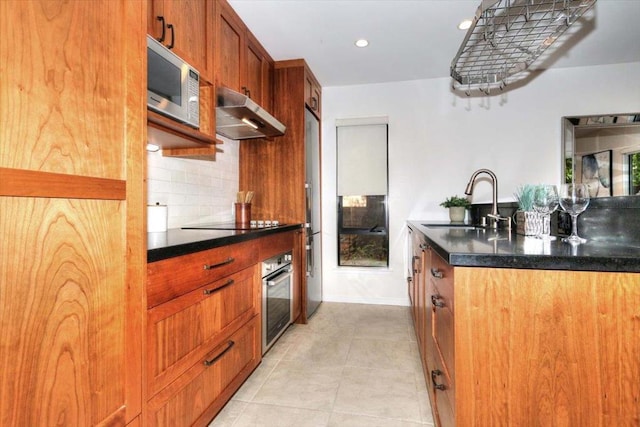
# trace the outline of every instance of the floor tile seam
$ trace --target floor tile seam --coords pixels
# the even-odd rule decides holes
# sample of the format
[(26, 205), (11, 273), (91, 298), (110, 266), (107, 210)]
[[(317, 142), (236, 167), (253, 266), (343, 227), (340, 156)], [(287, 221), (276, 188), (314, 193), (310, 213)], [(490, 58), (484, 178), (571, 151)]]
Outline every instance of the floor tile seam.
[(353, 338), (352, 338), (349, 344), (349, 348), (346, 353), (345, 361), (342, 366), (340, 377), (335, 393), (332, 405), (331, 406), (331, 412), (333, 412), (337, 399), (338, 396), (340, 392), (340, 388), (343, 383), (345, 371), (345, 369), (347, 365), (347, 361), (353, 345)]
[[(230, 426), (231, 427), (235, 426), (236, 424), (243, 414), (247, 407), (249, 402), (239, 401), (236, 400), (235, 402), (239, 402), (243, 404), (243, 405), (242, 409), (238, 412), (237, 416), (231, 421)], [(223, 407), (218, 414), (219, 415), (233, 400), (229, 400)], [(214, 419), (215, 421), (215, 416)]]
[[(242, 413), (246, 410), (249, 405), (256, 405), (265, 407), (278, 408), (283, 408), (296, 410), (303, 411), (312, 411), (318, 413), (323, 413), (328, 415), (327, 419), (329, 422), (332, 411), (295, 406), (288, 405), (284, 404), (278, 404), (259, 402), (248, 402), (248, 404), (244, 407)], [(234, 423), (234, 425), (237, 420), (241, 417), (237, 417)]]
[[(260, 382), (259, 386), (257, 386), (255, 392), (250, 396), (249, 400), (239, 399), (234, 399), (237, 401), (249, 403), (252, 403), (254, 398), (258, 395), (259, 392), (262, 388), (267, 382), (281, 361), (279, 358), (274, 365), (269, 371), (265, 377), (263, 381)], [(252, 375), (256, 372), (256, 368), (250, 375)], [(249, 377), (248, 377), (242, 385), (245, 384)], [(236, 392), (232, 398), (235, 397)]]
[(382, 371), (393, 372), (409, 374), (414, 375), (416, 371), (407, 369), (381, 368), (376, 368), (368, 366), (357, 365), (355, 364), (348, 363), (344, 365), (344, 368), (354, 368), (363, 369), (367, 369), (375, 371)]
[[(358, 416), (365, 417), (374, 418), (380, 420), (400, 421), (404, 421), (414, 423), (419, 425), (423, 425), (426, 423), (421, 420), (416, 420), (418, 421), (408, 418), (384, 417), (360, 412), (346, 411), (336, 410), (332, 410), (330, 414), (341, 414)], [(427, 422), (426, 425), (430, 425)]]

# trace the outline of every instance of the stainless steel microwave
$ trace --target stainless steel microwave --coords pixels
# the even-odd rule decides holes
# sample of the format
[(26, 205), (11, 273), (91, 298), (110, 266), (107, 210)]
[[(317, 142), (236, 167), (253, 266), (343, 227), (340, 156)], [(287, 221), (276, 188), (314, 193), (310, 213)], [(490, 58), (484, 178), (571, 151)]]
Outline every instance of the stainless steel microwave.
[(152, 37), (147, 35), (147, 54), (148, 58), (147, 79), (147, 104), (148, 108), (195, 128), (199, 128), (199, 72), (192, 67)]

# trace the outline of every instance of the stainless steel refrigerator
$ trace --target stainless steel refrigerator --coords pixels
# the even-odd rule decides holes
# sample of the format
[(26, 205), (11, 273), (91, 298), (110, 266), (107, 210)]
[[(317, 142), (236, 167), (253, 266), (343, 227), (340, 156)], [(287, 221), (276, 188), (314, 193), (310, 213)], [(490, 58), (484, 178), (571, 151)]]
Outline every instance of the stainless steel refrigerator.
[(306, 192), (306, 248), (307, 254), (306, 277), (306, 311), (308, 319), (314, 313), (322, 301), (322, 274), (321, 233), (320, 153), (320, 128), (318, 119), (309, 111), (305, 109), (305, 138), (306, 172), (305, 188)]

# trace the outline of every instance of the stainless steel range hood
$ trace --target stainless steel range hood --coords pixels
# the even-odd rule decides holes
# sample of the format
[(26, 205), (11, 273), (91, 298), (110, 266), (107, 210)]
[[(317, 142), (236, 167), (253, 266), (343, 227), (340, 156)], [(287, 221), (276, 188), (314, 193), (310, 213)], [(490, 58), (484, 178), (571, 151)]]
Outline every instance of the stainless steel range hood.
[(216, 123), (216, 133), (234, 140), (280, 136), (284, 135), (286, 127), (256, 103), (248, 97), (225, 87), (218, 87), (217, 92)]

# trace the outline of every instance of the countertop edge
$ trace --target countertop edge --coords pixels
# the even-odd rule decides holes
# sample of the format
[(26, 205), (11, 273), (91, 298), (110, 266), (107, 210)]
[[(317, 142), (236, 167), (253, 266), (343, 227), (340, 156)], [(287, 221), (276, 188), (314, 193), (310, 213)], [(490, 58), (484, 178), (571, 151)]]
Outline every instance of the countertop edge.
[(427, 241), (436, 253), (454, 267), (479, 267), (525, 269), (585, 271), (602, 272), (640, 273), (640, 258), (632, 255), (626, 256), (582, 256), (559, 254), (544, 255), (540, 254), (504, 253), (499, 254), (477, 253), (463, 253), (452, 250), (440, 244), (434, 236), (430, 234), (430, 229), (421, 224), (429, 221), (408, 220), (407, 225), (424, 236)]
[(206, 250), (252, 240), (275, 234), (297, 230), (302, 228), (303, 224), (292, 224), (273, 228), (262, 228), (238, 233), (234, 231), (219, 231), (218, 236), (212, 237), (204, 237), (207, 230), (192, 230), (170, 229), (165, 233), (154, 233), (157, 235), (162, 235), (169, 236), (173, 234), (181, 234), (184, 240), (189, 240), (184, 238), (189, 232), (194, 235), (194, 241), (185, 241), (175, 244), (169, 244), (147, 250), (147, 263), (151, 263)]

